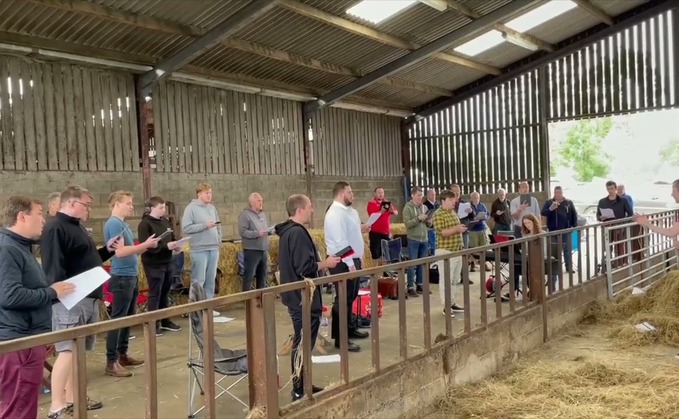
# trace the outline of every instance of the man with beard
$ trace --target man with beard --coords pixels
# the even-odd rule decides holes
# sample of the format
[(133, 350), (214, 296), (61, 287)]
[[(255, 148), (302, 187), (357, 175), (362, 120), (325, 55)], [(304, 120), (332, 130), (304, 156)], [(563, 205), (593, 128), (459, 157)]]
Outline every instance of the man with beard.
[[(338, 256), (330, 256), (324, 261), (320, 261), (317, 249), (312, 239), (304, 225), (309, 223), (313, 214), (313, 209), (310, 199), (304, 195), (292, 195), (287, 200), (286, 209), (290, 219), (276, 226), (275, 231), (280, 238), (279, 243), (279, 261), (280, 279), (282, 284), (302, 281), (306, 278), (317, 278), (319, 271), (335, 268), (340, 261)], [(293, 376), (293, 383), (292, 398), (294, 402), (304, 395), (303, 372), (295, 370), (295, 361), (297, 357), (302, 336), (302, 294), (300, 290), (285, 292), (281, 296), (282, 302), (287, 308), (293, 324), (294, 334), (292, 345), (291, 361)], [(315, 347), (315, 341), (318, 333), (323, 306), (320, 288), (315, 288), (310, 306), (311, 312), (311, 348)], [(323, 391), (322, 388), (313, 386), (313, 392)]]
[[(362, 268), (361, 260), (364, 254), (364, 242), (362, 234), (370, 229), (367, 225), (362, 225), (357, 211), (352, 207), (354, 196), (350, 185), (346, 182), (341, 181), (335, 184), (333, 191), (334, 200), (326, 213), (324, 224), (325, 241), (328, 254), (343, 256), (339, 252), (350, 247), (353, 252), (349, 252), (336, 267), (330, 270), (331, 274), (354, 272)], [(359, 278), (346, 281), (348, 337), (357, 339), (368, 338), (368, 333), (359, 331), (352, 315), (353, 302), (357, 298), (359, 289)], [(339, 293), (336, 293), (332, 309), (332, 322), (331, 333), (336, 349), (340, 347)], [(348, 340), (348, 350), (352, 352), (359, 352), (361, 347)]]

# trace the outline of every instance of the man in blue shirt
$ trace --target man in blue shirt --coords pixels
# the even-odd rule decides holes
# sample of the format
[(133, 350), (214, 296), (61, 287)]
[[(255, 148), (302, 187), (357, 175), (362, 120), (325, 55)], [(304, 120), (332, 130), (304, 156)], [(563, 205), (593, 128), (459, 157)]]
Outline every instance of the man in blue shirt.
[[(552, 199), (546, 201), (540, 214), (547, 219), (547, 227), (549, 231), (566, 230), (577, 226), (577, 212), (573, 203), (564, 197), (562, 188), (559, 186), (554, 187), (554, 194)], [(562, 234), (562, 242), (565, 268), (569, 272), (573, 272), (572, 257), (572, 238), (570, 233)], [(558, 242), (558, 236), (552, 236), (552, 242)]]
[[(488, 209), (480, 200), (480, 194), (476, 191), (471, 193), (470, 198), (471, 207), (472, 211), (469, 217), (472, 221), (469, 227), (469, 248), (481, 247), (484, 246), (489, 245), (489, 241), (486, 221), (488, 218)], [(470, 269), (471, 273), (476, 270), (475, 261), (476, 260), (472, 259)], [(492, 268), (490, 262), (486, 262), (485, 270), (490, 271)]]
[[(124, 220), (133, 214), (133, 196), (130, 192), (122, 191), (116, 191), (111, 194), (108, 201), (111, 211), (111, 216), (105, 224), (104, 231), (105, 241), (122, 235), (124, 245), (115, 250), (115, 255), (111, 260), (111, 277), (109, 281), (109, 289), (113, 296), (113, 301), (111, 307), (111, 319), (134, 315), (139, 292), (138, 285), (138, 256), (150, 248), (156, 247), (159, 239), (152, 234), (145, 242), (135, 246), (133, 233), (129, 226)], [(142, 365), (145, 361), (134, 359), (128, 355), (129, 328), (126, 328), (108, 332), (106, 346), (107, 357), (106, 374), (115, 377), (129, 377), (133, 374), (124, 367)]]

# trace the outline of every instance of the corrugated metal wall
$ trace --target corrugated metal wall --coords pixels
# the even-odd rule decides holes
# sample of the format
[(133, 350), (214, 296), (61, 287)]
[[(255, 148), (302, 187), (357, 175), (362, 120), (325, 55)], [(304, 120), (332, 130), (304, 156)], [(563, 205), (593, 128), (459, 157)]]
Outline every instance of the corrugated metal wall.
[(44, 63), (22, 58), (0, 55), (0, 170), (40, 170), (97, 171), (136, 171), (140, 170), (136, 111), (134, 100), (134, 82), (131, 75), (122, 73), (67, 64)]
[(177, 82), (162, 82), (153, 92), (155, 164), (157, 172), (178, 172), (224, 174), (265, 174), (298, 175), (304, 173), (302, 117), (300, 104), (292, 101)]
[[(408, 130), (412, 184), (445, 189), (454, 183), (460, 184), (465, 192), (476, 190), (482, 193), (493, 193), (500, 187), (515, 189), (516, 181), (527, 180), (534, 190), (540, 190), (549, 166), (545, 160), (548, 143), (542, 136), (541, 124), (554, 121), (678, 107), (679, 85), (676, 81), (676, 60), (678, 56), (679, 28), (675, 25), (676, 12), (668, 11), (547, 65), (543, 71), (533, 70), (490, 90), (465, 100), (415, 123)], [(545, 92), (539, 92), (540, 74), (545, 74)], [(545, 114), (540, 114), (543, 99)]]
[(400, 143), (401, 133), (400, 118), (382, 115), (335, 108), (324, 108), (313, 115), (311, 123), (313, 134), (312, 138), (313, 164), (316, 175), (393, 177), (402, 175)]

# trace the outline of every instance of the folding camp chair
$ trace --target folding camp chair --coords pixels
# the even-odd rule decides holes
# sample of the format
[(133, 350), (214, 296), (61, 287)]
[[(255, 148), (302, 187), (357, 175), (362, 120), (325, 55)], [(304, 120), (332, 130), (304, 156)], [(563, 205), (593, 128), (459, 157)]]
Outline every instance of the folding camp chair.
[[(168, 297), (169, 299), (169, 306), (176, 306), (181, 304), (183, 296), (189, 296), (190, 287), (186, 284), (190, 284), (190, 269), (185, 269), (185, 256), (183, 251), (173, 256), (173, 260), (174, 268), (172, 280)], [(185, 280), (188, 275), (189, 280)]]
[[(215, 372), (220, 376), (215, 383), (204, 383), (205, 376), (203, 367), (204, 363), (204, 345), (205, 339), (203, 327), (203, 312), (192, 312), (190, 316), (189, 355), (188, 365), (189, 373), (189, 387), (188, 418), (192, 418), (206, 408), (204, 405), (194, 411), (194, 404), (195, 394), (197, 390), (204, 396), (204, 386), (209, 385), (216, 385), (220, 391), (216, 394), (215, 401), (225, 394), (227, 394), (246, 408), (249, 408), (248, 404), (243, 401), (230, 391), (248, 377), (247, 362), (247, 350), (236, 350), (222, 349), (216, 341), (214, 341), (214, 358)], [(193, 282), (189, 297), (190, 302), (202, 301), (206, 299), (203, 287)], [(235, 379), (230, 385), (221, 384), (230, 377)], [(199, 354), (194, 354), (193, 342), (194, 338)]]

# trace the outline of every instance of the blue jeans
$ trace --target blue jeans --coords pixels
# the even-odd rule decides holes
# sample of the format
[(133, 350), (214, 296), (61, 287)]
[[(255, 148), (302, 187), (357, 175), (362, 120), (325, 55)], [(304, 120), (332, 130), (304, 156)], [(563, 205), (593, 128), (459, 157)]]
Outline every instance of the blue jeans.
[(428, 253), (430, 256), (435, 254), (436, 244), (436, 234), (435, 230), (431, 229), (429, 230), (428, 231), (428, 242), (429, 246)]
[[(572, 237), (570, 233), (561, 234), (562, 238), (563, 260), (565, 267), (568, 271), (573, 271), (572, 254)], [(552, 236), (552, 243), (558, 244), (558, 236)], [(551, 255), (557, 258), (558, 258), (558, 255)]]
[[(408, 256), (409, 260), (413, 260), (421, 258), (427, 256), (429, 243), (408, 239)], [(419, 265), (416, 269), (415, 267), (408, 268), (407, 279), (407, 287), (411, 289), (415, 288), (414, 278), (414, 272), (417, 268), (417, 285), (422, 285), (423, 277), (423, 266)]]
[(216, 276), (217, 272), (217, 264), (219, 256), (219, 249), (214, 249), (212, 250), (204, 250), (190, 253), (191, 261), (192, 282), (197, 283), (202, 286), (208, 299), (214, 298)]

